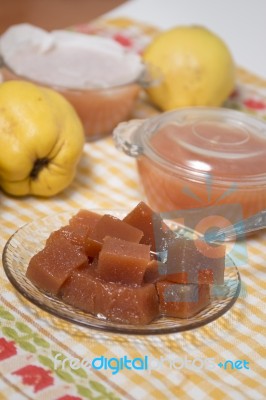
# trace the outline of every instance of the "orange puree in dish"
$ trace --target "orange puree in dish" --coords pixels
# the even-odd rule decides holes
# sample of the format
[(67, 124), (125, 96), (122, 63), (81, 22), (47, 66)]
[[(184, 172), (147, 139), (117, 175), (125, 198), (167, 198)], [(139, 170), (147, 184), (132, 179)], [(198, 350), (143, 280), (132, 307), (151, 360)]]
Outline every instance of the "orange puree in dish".
[[(54, 85), (49, 87), (57, 91), (65, 97), (72, 105), (75, 109), (83, 125), (86, 138), (90, 141), (95, 140), (110, 134), (115, 127), (119, 122), (124, 121), (129, 118), (140, 92), (140, 85), (133, 83), (105, 89), (68, 89)], [(6, 67), (2, 67), (1, 71), (4, 81), (21, 79), (30, 81), (30, 79), (17, 75)], [(31, 82), (44, 86), (49, 86), (33, 80)]]
[(230, 125), (223, 122), (200, 121), (193, 124), (186, 123), (182, 124), (172, 123), (162, 127), (150, 137), (149, 144), (154, 156), (148, 158), (146, 155), (140, 155), (137, 159), (138, 168), (142, 179), (143, 185), (149, 204), (157, 211), (168, 211), (180, 209), (197, 208), (204, 206), (218, 204), (242, 204), (244, 217), (252, 215), (266, 207), (266, 187), (259, 180), (266, 171), (266, 142), (265, 131), (259, 135), (251, 134), (250, 130), (241, 124)]
[(55, 90), (59, 91), (73, 106), (76, 110), (83, 124), (86, 137), (91, 141), (111, 133), (114, 128), (118, 123), (127, 119), (130, 115), (140, 91), (139, 85), (135, 84), (124, 85), (124, 86), (107, 89), (92, 90), (70, 90), (58, 88), (55, 87)]

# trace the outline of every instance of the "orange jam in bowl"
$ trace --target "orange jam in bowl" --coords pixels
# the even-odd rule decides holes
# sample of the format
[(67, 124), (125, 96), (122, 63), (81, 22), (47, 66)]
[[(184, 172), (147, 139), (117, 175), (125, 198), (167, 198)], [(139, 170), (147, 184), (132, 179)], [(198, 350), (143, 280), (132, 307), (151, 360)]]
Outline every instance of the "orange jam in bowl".
[(218, 205), (237, 204), (241, 207), (243, 217), (248, 217), (266, 208), (266, 122), (240, 112), (224, 109), (195, 107), (165, 113), (146, 120), (121, 124), (114, 130), (114, 136), (117, 146), (130, 155), (136, 157), (138, 171), (145, 195), (151, 207), (157, 211), (161, 212), (193, 209)]
[(71, 89), (60, 86), (43, 84), (42, 82), (37, 82), (26, 77), (15, 74), (9, 67), (3, 66), (1, 70), (2, 77), (4, 81), (11, 80), (26, 80), (55, 90), (64, 96), (72, 105), (75, 109), (83, 125), (85, 136), (87, 141), (92, 141), (100, 139), (110, 134), (117, 124), (128, 119), (138, 98), (141, 88), (140, 84), (136, 82), (130, 83), (108, 88), (90, 89)]
[(130, 51), (113, 39), (100, 36), (81, 33), (70, 30), (54, 30), (49, 32), (39, 27), (26, 23), (10, 26), (1, 36), (0, 41), (1, 72), (4, 81), (12, 79), (29, 81), (38, 85), (48, 87), (62, 94), (74, 107), (83, 125), (87, 141), (99, 139), (111, 133), (114, 127), (120, 122), (129, 118), (140, 91), (141, 85), (145, 84), (148, 79), (148, 71), (139, 54)]

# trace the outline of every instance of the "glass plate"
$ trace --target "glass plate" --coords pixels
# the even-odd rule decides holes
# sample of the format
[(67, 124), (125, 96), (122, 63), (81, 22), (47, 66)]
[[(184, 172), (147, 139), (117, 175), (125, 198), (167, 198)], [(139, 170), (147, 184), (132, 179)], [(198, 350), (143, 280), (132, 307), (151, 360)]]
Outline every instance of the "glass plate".
[[(78, 212), (76, 210), (66, 212), (50, 216), (36, 220), (18, 229), (6, 244), (3, 253), (3, 264), (6, 275), (14, 287), (27, 299), (42, 309), (58, 317), (79, 325), (91, 328), (112, 332), (131, 334), (160, 334), (180, 332), (188, 330), (202, 326), (216, 319), (221, 316), (231, 308), (237, 299), (240, 291), (241, 282), (239, 272), (229, 257), (227, 256), (225, 272), (225, 284), (222, 286), (211, 286), (211, 302), (209, 306), (196, 315), (188, 319), (181, 319), (166, 317), (161, 317), (149, 324), (144, 326), (113, 323), (84, 312), (64, 303), (58, 298), (35, 287), (25, 275), (30, 260), (32, 256), (43, 248), (46, 240), (51, 232), (67, 224), (70, 218)], [(172, 221), (166, 220), (167, 225), (172, 229), (180, 236), (190, 236), (192, 232)], [(126, 215), (126, 211), (100, 210), (93, 210), (99, 213), (104, 214), (108, 213), (114, 216), (121, 218)]]

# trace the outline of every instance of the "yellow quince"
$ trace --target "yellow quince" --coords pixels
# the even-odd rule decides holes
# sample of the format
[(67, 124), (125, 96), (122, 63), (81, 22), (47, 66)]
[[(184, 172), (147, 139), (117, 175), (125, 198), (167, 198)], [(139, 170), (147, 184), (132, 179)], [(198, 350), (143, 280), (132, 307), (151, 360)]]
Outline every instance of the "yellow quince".
[(84, 135), (82, 125), (74, 109), (62, 95), (50, 89), (41, 87), (25, 81), (9, 81), (0, 84), (0, 186), (5, 192), (16, 196), (33, 195), (49, 197), (59, 193), (70, 184), (75, 174), (77, 164), (81, 156), (84, 142)]
[(152, 102), (160, 108), (165, 111), (171, 110), (177, 108), (191, 106), (221, 106), (234, 89), (235, 85), (235, 66), (233, 58), (225, 42), (215, 34), (206, 28), (199, 26), (178, 26), (159, 34), (155, 38), (145, 50), (143, 56), (145, 62), (161, 74), (161, 79), (159, 83), (154, 85), (147, 89), (148, 94)]

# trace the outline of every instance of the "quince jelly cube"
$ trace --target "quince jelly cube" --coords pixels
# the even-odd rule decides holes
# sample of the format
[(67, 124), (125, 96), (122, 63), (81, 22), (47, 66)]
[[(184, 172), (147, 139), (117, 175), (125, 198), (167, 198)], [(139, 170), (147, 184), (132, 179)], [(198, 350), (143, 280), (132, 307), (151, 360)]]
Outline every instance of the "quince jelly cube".
[(61, 287), (73, 270), (84, 266), (88, 265), (87, 257), (80, 247), (74, 245), (64, 237), (59, 235), (53, 237), (45, 247), (45, 248), (31, 258), (26, 274), (27, 277), (38, 287), (53, 294), (58, 294)]
[(131, 242), (139, 243), (144, 233), (139, 229), (136, 228), (109, 214), (105, 214), (97, 223), (94, 228), (90, 236), (92, 240), (93, 239), (102, 242), (106, 236), (112, 236), (112, 237), (124, 240)]
[(174, 234), (171, 230), (163, 221), (160, 215), (156, 213), (147, 205), (143, 202), (141, 202), (122, 220), (125, 222), (143, 231), (144, 235), (139, 243), (151, 245), (151, 250), (155, 252), (166, 250), (169, 242), (175, 238)]
[(206, 307), (210, 302), (210, 290), (209, 285), (187, 284), (178, 284), (164, 281), (156, 283), (156, 287), (158, 292), (159, 298), (160, 311), (161, 315), (179, 318), (189, 318), (196, 314)]
[(144, 274), (148, 263), (150, 260), (150, 246), (126, 241), (112, 237), (105, 237), (102, 249), (99, 255), (97, 271), (98, 271), (100, 277), (106, 281), (113, 282), (118, 282), (130, 285), (142, 285)]
[(224, 281), (225, 257), (225, 251), (226, 249), (224, 245), (213, 245), (200, 239), (177, 238), (168, 245), (167, 267), (167, 280), (178, 283), (209, 284), (223, 285)]

